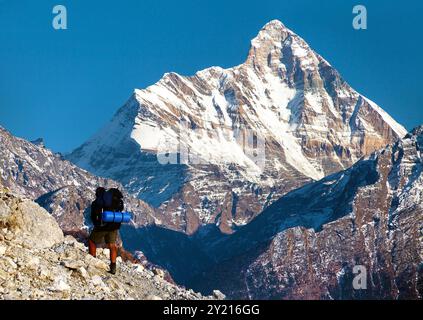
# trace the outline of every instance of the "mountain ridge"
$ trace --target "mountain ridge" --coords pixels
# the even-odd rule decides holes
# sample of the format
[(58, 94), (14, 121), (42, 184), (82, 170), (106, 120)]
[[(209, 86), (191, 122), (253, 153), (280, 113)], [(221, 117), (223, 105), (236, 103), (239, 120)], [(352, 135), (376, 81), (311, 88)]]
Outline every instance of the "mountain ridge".
[(155, 210), (145, 203), (130, 196), (118, 182), (95, 176), (65, 160), (60, 154), (56, 154), (44, 147), (14, 136), (4, 128), (0, 127), (0, 141), (3, 147), (0, 151), (0, 159), (4, 165), (0, 169), (0, 183), (21, 196), (38, 202), (54, 216), (63, 230), (70, 233), (79, 232), (87, 227), (85, 219), (95, 194), (95, 190), (99, 185), (107, 188), (116, 187), (122, 189), (126, 199), (127, 208), (134, 212), (134, 220), (141, 224), (151, 222), (159, 216)]
[[(423, 208), (422, 204), (423, 188), (422, 162), (423, 126), (419, 126), (401, 140), (374, 153), (358, 162), (349, 169), (332, 175), (287, 194), (270, 206), (249, 224), (231, 236), (217, 252), (222, 252), (224, 258), (212, 269), (204, 273), (211, 275), (207, 280), (196, 278), (191, 283), (220, 285), (220, 289), (231, 298), (244, 299), (423, 299)], [(367, 291), (356, 290), (352, 287), (353, 271), (356, 265), (363, 265), (367, 271)], [(229, 252), (238, 252), (234, 256)]]
[[(135, 89), (131, 97), (104, 128), (65, 158), (98, 175), (108, 177), (120, 182), (133, 194), (172, 217), (170, 223), (177, 229), (192, 235), (201, 225), (215, 223), (224, 233), (232, 233), (236, 228), (249, 222), (271, 203), (285, 193), (313, 180), (319, 180), (324, 176), (349, 167), (363, 156), (404, 136), (407, 131), (378, 106), (351, 88), (328, 62), (312, 50), (304, 40), (276, 20), (265, 25), (253, 40), (245, 62), (232, 68), (209, 67), (190, 76), (182, 76), (176, 73), (167, 73), (156, 83), (144, 89)], [(163, 165), (158, 159), (165, 154), (170, 155), (163, 160), (174, 162)]]

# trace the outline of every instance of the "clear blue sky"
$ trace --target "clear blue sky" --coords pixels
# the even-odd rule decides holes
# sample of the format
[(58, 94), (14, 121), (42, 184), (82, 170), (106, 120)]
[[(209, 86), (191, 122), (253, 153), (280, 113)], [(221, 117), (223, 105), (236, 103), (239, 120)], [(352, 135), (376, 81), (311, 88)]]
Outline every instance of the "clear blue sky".
[[(214, 65), (231, 67), (244, 61), (251, 40), (265, 23), (273, 19), (278, 19), (301, 36), (333, 65), (354, 88), (379, 104), (397, 120), (409, 129), (423, 122), (422, 90), (423, 64), (422, 53), (423, 1), (419, 0), (358, 0), (354, 1), (346, 0), (262, 0), (258, 1), (200, 0), (129, 0), (111, 1), (89, 0), (0, 0), (0, 123), (16, 135), (29, 139), (44, 137), (48, 146), (56, 151), (69, 151), (81, 144), (101, 127), (127, 99), (135, 88), (142, 88), (154, 83), (166, 72), (173, 71), (188, 76), (203, 68)], [(368, 10), (368, 31), (357, 31), (352, 28), (352, 7), (357, 4), (365, 4)], [(68, 12), (68, 30), (58, 32), (52, 28), (52, 7), (58, 4), (66, 5)]]

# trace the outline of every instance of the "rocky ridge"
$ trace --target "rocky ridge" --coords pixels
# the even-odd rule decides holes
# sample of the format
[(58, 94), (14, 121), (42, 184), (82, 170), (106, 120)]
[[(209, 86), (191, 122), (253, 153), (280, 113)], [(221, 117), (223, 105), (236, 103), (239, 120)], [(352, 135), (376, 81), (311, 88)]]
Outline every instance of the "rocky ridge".
[[(228, 238), (213, 251), (218, 260), (214, 268), (203, 273), (203, 278), (192, 279), (192, 283), (203, 285), (203, 293), (209, 284), (216, 286), (231, 298), (262, 299), (422, 299), (423, 295), (423, 153), (423, 126), (415, 129), (403, 139), (364, 158), (350, 168), (294, 191), (278, 200), (247, 226)], [(356, 290), (353, 286), (354, 266), (363, 266), (366, 271), (366, 290)]]

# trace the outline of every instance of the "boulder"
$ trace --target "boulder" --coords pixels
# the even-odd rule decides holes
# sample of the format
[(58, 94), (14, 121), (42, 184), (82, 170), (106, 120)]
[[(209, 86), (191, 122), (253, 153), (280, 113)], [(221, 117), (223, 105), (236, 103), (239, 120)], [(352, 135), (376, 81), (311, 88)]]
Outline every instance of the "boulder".
[(79, 260), (65, 260), (61, 262), (62, 265), (69, 269), (73, 270), (77, 270), (84, 266), (84, 262)]
[(78, 271), (78, 275), (79, 273), (80, 275), (83, 279), (88, 280), (89, 278), (89, 274), (87, 270), (83, 267), (81, 267), (76, 271)]
[(154, 275), (155, 275), (159, 278), (164, 279), (165, 275), (165, 273), (162, 269), (156, 268), (154, 268), (153, 271)]
[(63, 233), (56, 221), (47, 211), (34, 202), (25, 200), (18, 204), (18, 209), (14, 213), (12, 218), (13, 226), (16, 230), (16, 236), (28, 247), (38, 249), (47, 248), (52, 246), (57, 243), (61, 242), (64, 238)]
[(52, 291), (62, 292), (64, 291), (68, 291), (70, 290), (70, 286), (68, 285), (66, 277), (62, 275), (58, 275), (54, 280), (53, 286), (51, 287)]
[(223, 300), (227, 298), (226, 297), (221, 291), (217, 290), (213, 290), (213, 297), (219, 300)]
[(85, 257), (85, 262), (89, 267), (96, 268), (102, 270), (107, 271), (109, 270), (109, 266), (103, 261), (99, 259), (95, 258), (89, 254), (88, 253)]
[(95, 286), (104, 286), (104, 284), (102, 278), (98, 275), (94, 275), (91, 279), (91, 283)]
[(133, 268), (134, 272), (140, 273), (144, 272), (145, 268), (141, 265), (139, 264), (135, 264)]

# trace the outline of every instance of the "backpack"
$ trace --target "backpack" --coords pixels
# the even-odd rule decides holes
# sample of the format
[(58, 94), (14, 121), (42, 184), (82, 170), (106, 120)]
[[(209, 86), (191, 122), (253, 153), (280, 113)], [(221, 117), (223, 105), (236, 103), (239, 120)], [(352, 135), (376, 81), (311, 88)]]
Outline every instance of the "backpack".
[(123, 211), (124, 208), (123, 203), (123, 195), (118, 188), (111, 188), (103, 194), (102, 201), (103, 212), (104, 211), (108, 211), (119, 212)]
[(112, 188), (106, 191), (105, 191), (100, 194), (96, 195), (96, 198), (91, 207), (91, 219), (95, 227), (100, 227), (103, 229), (118, 229), (121, 225), (118, 223), (108, 223), (102, 221), (102, 215), (103, 211), (108, 211), (119, 212), (123, 211), (124, 207), (123, 200), (123, 195), (118, 188)]

